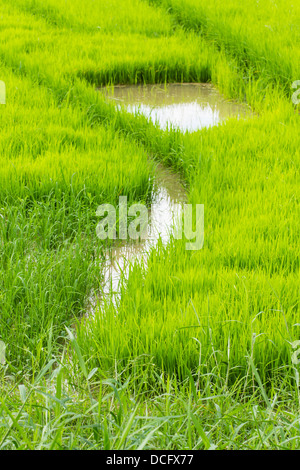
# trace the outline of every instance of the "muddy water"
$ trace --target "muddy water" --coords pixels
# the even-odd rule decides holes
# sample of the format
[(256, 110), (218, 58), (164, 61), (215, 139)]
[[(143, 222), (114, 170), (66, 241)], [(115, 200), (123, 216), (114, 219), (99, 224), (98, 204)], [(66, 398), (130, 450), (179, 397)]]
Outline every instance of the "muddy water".
[(215, 87), (210, 84), (203, 84), (179, 84), (157, 85), (131, 86), (118, 86), (102, 89), (106, 96), (114, 100), (119, 107), (125, 107), (129, 112), (142, 114), (165, 130), (169, 127), (173, 127), (182, 131), (194, 132), (204, 127), (210, 127), (216, 125), (230, 117), (244, 118), (251, 115), (250, 108), (243, 104), (227, 100), (219, 92)]
[[(171, 84), (167, 85), (127, 86), (118, 86), (100, 89), (110, 99), (115, 100), (117, 107), (123, 107), (133, 113), (141, 113), (164, 129), (171, 127), (184, 131), (193, 132), (203, 128), (216, 125), (230, 117), (244, 118), (251, 115), (249, 108), (244, 105), (226, 100), (214, 87), (208, 84)], [(155, 246), (160, 238), (164, 244), (170, 239), (170, 234), (174, 233), (177, 218), (181, 216), (183, 203), (187, 201), (187, 196), (179, 176), (169, 170), (158, 164), (156, 171), (155, 184), (149, 216), (148, 234), (147, 239), (139, 242), (128, 242), (117, 245), (107, 252), (105, 261), (103, 289), (95, 304), (95, 296), (92, 311), (100, 301), (100, 307), (104, 299), (117, 303), (120, 293), (120, 287), (121, 279), (127, 279), (130, 265), (137, 261), (147, 263), (147, 256), (151, 248)]]
[(132, 263), (137, 262), (143, 262), (145, 267), (147, 264), (147, 259), (150, 249), (156, 245), (159, 239), (163, 244), (167, 243), (176, 228), (176, 220), (181, 217), (182, 211), (183, 203), (187, 202), (187, 195), (181, 180), (179, 176), (168, 169), (159, 164), (156, 168), (156, 178), (152, 196), (152, 202), (149, 209), (148, 218), (147, 236), (146, 240), (125, 242), (114, 247), (107, 252), (105, 261), (103, 289), (101, 299), (112, 299), (116, 305), (119, 296), (121, 279), (127, 279), (129, 270)]

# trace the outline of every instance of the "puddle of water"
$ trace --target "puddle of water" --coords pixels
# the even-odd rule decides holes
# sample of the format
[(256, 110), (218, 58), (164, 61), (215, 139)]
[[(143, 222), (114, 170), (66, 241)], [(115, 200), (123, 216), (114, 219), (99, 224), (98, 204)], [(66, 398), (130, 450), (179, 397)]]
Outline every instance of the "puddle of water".
[(204, 83), (192, 83), (188, 84), (146, 85), (117, 86), (104, 88), (100, 89), (109, 98), (115, 100), (118, 107), (124, 106), (126, 110), (134, 114), (138, 113), (142, 114), (165, 130), (169, 127), (173, 127), (182, 131), (194, 132), (205, 127), (210, 127), (216, 125), (230, 117), (244, 118), (249, 117), (252, 113), (249, 107), (244, 104), (226, 100), (213, 85)]

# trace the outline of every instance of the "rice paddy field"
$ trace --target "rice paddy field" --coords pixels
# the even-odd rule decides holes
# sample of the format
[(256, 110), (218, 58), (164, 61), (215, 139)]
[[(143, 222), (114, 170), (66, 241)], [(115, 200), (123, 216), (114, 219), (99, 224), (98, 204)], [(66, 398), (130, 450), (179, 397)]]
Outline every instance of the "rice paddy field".
[[(154, 450), (261, 450), (300, 449), (300, 341), (300, 292), (299, 275), (300, 205), (299, 106), (292, 99), (294, 82), (300, 79), (300, 4), (290, 0), (203, 1), (199, 0), (84, 0), (0, 0), (0, 79), (6, 85), (6, 104), (0, 104), (0, 338), (2, 351), (0, 369), (0, 450), (17, 450)], [(147, 264), (135, 263), (122, 287), (119, 303), (98, 304), (90, 315), (89, 298), (101, 289), (105, 251), (109, 242), (96, 237), (97, 206), (108, 203), (117, 206), (120, 194), (128, 197), (128, 203), (151, 203), (156, 164), (160, 163), (181, 176), (190, 204), (205, 204), (205, 238), (202, 250), (185, 250), (185, 240), (170, 238), (168, 245), (159, 244), (150, 252)], [(98, 89), (103, 86), (170, 83), (212, 83), (229, 99), (246, 103), (254, 111), (251, 119), (230, 119), (220, 125), (189, 133), (160, 128), (141, 115), (134, 115), (108, 101)]]

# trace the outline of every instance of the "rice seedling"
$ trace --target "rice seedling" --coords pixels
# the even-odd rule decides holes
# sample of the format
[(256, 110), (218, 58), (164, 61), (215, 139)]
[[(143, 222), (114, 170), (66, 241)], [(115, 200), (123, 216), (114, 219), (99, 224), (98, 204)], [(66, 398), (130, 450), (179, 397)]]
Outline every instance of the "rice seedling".
[[(0, 80), (6, 84), (6, 105), (1, 104), (0, 171), (0, 339), (5, 345), (5, 361), (1, 360), (0, 449), (295, 449), (299, 447), (299, 370), (293, 345), (299, 338), (299, 150), (297, 109), (291, 98), (293, 81), (299, 79), (298, 44), (299, 40), (298, 7), (290, 2), (243, 2), (204, 2), (168, 0), (119, 2), (19, 0), (1, 3)], [(86, 316), (89, 296), (101, 287), (103, 258), (107, 243), (96, 238), (96, 208), (103, 203), (118, 204), (119, 195), (127, 195), (129, 203), (151, 201), (155, 162), (159, 161), (171, 167), (184, 177), (190, 203), (205, 205), (205, 242), (202, 251), (185, 251), (185, 240), (173, 240), (150, 251), (147, 268), (133, 264), (118, 305), (98, 306), (92, 316)], [(103, 85), (178, 82), (213, 82), (228, 98), (246, 101), (256, 113), (249, 121), (231, 119), (219, 126), (190, 134), (161, 130), (142, 116), (133, 116), (107, 102), (97, 89)]]

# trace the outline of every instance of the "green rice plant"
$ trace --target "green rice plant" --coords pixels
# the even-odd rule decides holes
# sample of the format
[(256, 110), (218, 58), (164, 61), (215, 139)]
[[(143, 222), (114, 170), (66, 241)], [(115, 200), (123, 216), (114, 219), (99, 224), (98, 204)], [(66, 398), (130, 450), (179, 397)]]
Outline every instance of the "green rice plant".
[[(7, 94), (6, 106), (1, 105), (0, 168), (0, 337), (6, 346), (6, 364), (1, 366), (0, 447), (4, 449), (136, 449), (140, 448), (193, 449), (291, 449), (299, 447), (299, 369), (292, 361), (294, 341), (299, 339), (299, 173), (298, 114), (291, 100), (291, 81), (299, 79), (297, 6), (284, 2), (226, 2), (205, 2), (166, 0), (157, 4), (131, 0), (124, 6), (119, 2), (71, 2), (19, 0), (1, 3), (0, 79), (6, 83)], [(117, 204), (119, 195), (127, 195), (130, 202), (151, 200), (155, 160), (171, 166), (184, 176), (190, 203), (205, 205), (205, 245), (198, 253), (185, 251), (185, 240), (171, 240), (167, 247), (159, 246), (150, 253), (147, 269), (135, 264), (123, 286), (119, 307), (101, 305), (88, 317), (90, 295), (101, 288), (103, 251), (107, 247), (95, 237), (97, 206), (103, 202)], [(169, 81), (212, 81), (230, 98), (247, 101), (257, 113), (247, 121), (232, 119), (217, 127), (185, 135), (178, 131), (162, 131), (141, 116), (136, 117), (109, 104), (97, 89), (106, 84), (163, 83)], [(75, 351), (67, 349), (70, 339)]]
[(256, 77), (263, 78), (266, 82), (279, 84), (290, 97), (291, 83), (299, 78), (299, 5), (286, 2), (282, 0), (275, 2), (269, 0), (262, 3), (251, 0), (238, 4), (235, 0), (231, 0), (225, 3), (218, 0), (209, 3), (193, 0), (187, 0), (183, 2), (176, 0), (151, 0), (150, 4), (160, 4), (168, 10), (176, 21), (187, 29), (197, 31), (235, 58), (244, 70), (252, 68)]

